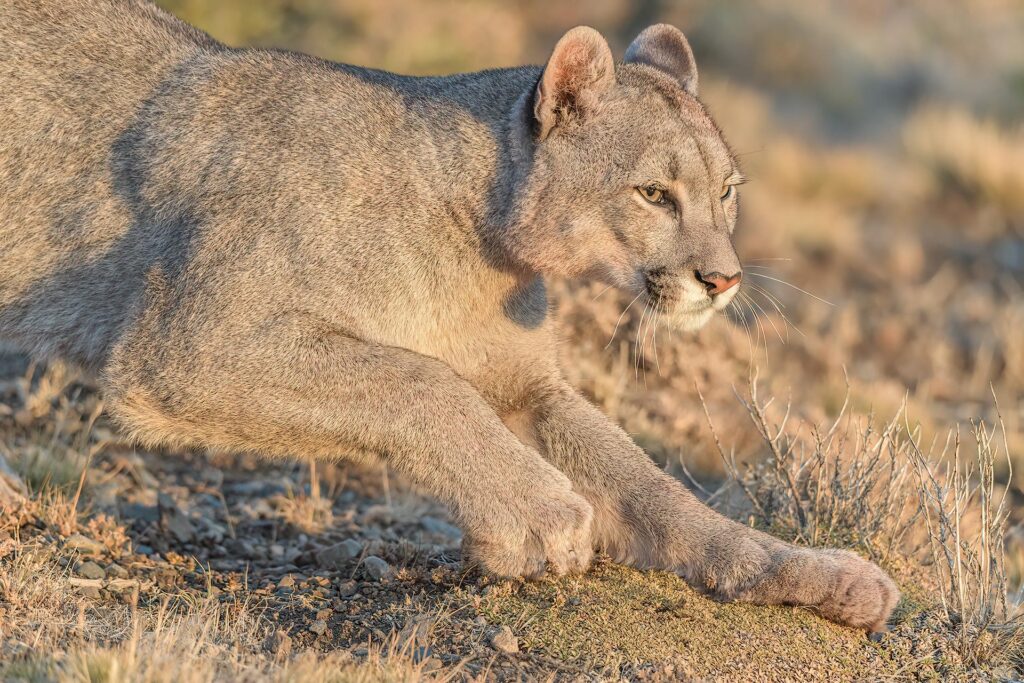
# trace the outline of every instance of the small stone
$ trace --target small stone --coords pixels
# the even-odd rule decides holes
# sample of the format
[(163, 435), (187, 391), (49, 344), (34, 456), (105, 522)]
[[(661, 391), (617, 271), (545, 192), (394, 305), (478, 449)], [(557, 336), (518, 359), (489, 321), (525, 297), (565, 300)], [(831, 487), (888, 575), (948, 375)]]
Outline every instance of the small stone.
[(104, 553), (105, 547), (97, 541), (91, 539), (80, 534), (74, 534), (65, 541), (65, 548), (69, 550), (77, 552), (83, 555), (99, 555)]
[(283, 577), (278, 583), (278, 588), (290, 588), (294, 587), (296, 582), (294, 576), (290, 574)]
[(196, 530), (187, 516), (177, 505), (169, 495), (161, 492), (158, 496), (158, 506), (160, 514), (160, 522), (165, 531), (169, 533), (181, 544), (189, 543), (196, 538)]
[(96, 580), (105, 578), (106, 574), (102, 567), (98, 564), (92, 561), (88, 561), (78, 565), (76, 569), (77, 574), (87, 579)]
[(508, 654), (517, 654), (519, 650), (518, 640), (511, 630), (508, 626), (502, 625), (491, 637), (491, 645), (498, 651)]
[(106, 589), (112, 594), (124, 598), (128, 598), (140, 589), (140, 585), (137, 581), (129, 579), (113, 579), (107, 583)]
[(283, 545), (277, 544), (272, 544), (269, 549), (272, 557), (277, 558), (282, 558), (285, 553), (285, 549)]
[(348, 562), (359, 557), (363, 549), (363, 545), (354, 539), (346, 539), (346, 540), (319, 550), (315, 555), (317, 564), (324, 568), (335, 569), (339, 568)]
[(292, 644), (292, 640), (285, 630), (279, 629), (265, 640), (264, 648), (281, 658), (287, 657), (291, 650)]
[(316, 619), (310, 627), (309, 630), (318, 636), (322, 635), (326, 632), (327, 628), (327, 624), (325, 620), (321, 619)]
[(101, 596), (101, 583), (99, 580), (76, 578), (73, 577), (69, 579), (70, 585), (74, 587), (77, 592), (83, 596), (92, 599), (99, 599)]
[(160, 512), (157, 506), (147, 505), (136, 503), (128, 503), (122, 505), (120, 509), (121, 518), (125, 520), (138, 521), (144, 524), (159, 522), (160, 517)]
[(338, 583), (337, 590), (338, 594), (342, 597), (347, 597), (353, 595), (358, 590), (358, 586), (356, 582), (352, 580), (346, 580)]
[(228, 532), (227, 528), (215, 522), (205, 519), (200, 519), (200, 527), (199, 536), (200, 540), (204, 541), (211, 544), (218, 544), (223, 541)]
[(367, 557), (363, 561), (363, 567), (369, 577), (376, 581), (380, 581), (392, 578), (395, 572), (391, 565), (381, 558), (377, 556), (372, 555)]
[(141, 555), (151, 555), (154, 553), (154, 549), (150, 546), (145, 544), (140, 544), (135, 547), (135, 552)]
[(420, 519), (420, 525), (428, 532), (454, 539), (460, 538), (462, 534), (460, 529), (449, 523), (433, 517), (425, 516)]
[(377, 504), (368, 507), (363, 513), (361, 517), (363, 524), (377, 523), (382, 524), (390, 524), (393, 520), (393, 510), (389, 505)]
[(129, 575), (128, 571), (116, 563), (112, 563), (106, 567), (106, 576), (119, 579), (126, 579)]

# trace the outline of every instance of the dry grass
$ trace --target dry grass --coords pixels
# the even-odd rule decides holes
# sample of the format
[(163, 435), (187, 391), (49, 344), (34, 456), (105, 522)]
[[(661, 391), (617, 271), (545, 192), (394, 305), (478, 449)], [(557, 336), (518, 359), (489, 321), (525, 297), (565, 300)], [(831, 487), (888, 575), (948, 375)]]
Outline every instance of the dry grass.
[[(792, 405), (772, 411), (774, 400), (759, 397), (756, 373), (749, 383), (747, 397), (739, 397), (765, 447), (767, 455), (744, 469), (737, 465), (734, 452), (725, 453), (705, 404), (706, 417), (730, 480), (710, 497), (710, 502), (747, 516), (752, 523), (800, 543), (814, 546), (855, 547), (906, 579), (929, 587), (937, 598), (927, 610), (937, 617), (930, 626), (966, 669), (1021, 665), (1024, 654), (1024, 608), (1016, 599), (1007, 565), (1006, 546), (1010, 514), (1008, 486), (996, 476), (998, 462), (1007, 463), (1007, 479), (1012, 471), (1005, 428), (998, 410), (995, 430), (981, 421), (972, 422), (973, 456), (965, 456), (959, 430), (950, 431), (941, 449), (922, 450), (920, 428), (911, 426), (904, 408), (877, 428), (872, 415), (854, 419), (845, 402), (835, 419), (826, 425), (790, 424)], [(734, 486), (742, 494), (739, 503), (727, 495)]]
[(759, 395), (756, 373), (748, 384), (749, 396), (738, 398), (767, 449), (767, 456), (741, 471), (734, 452), (726, 453), (706, 411), (706, 415), (730, 482), (740, 489), (758, 524), (802, 544), (814, 546), (842, 546), (857, 547), (883, 563), (898, 549), (902, 548), (905, 537), (920, 515), (920, 511), (908, 503), (908, 494), (916, 488), (908, 454), (911, 444), (902, 438), (902, 411), (879, 427), (871, 415), (855, 418), (849, 410), (849, 393), (837, 416), (825, 427), (806, 423), (791, 425), (792, 405), (786, 405), (783, 414), (775, 421), (769, 414), (775, 399), (763, 400)]
[(972, 422), (970, 435), (974, 442), (973, 457), (964, 457), (960, 431), (951, 432), (940, 455), (922, 452), (916, 439), (908, 438), (909, 451), (918, 483), (918, 509), (923, 512), (928, 542), (928, 562), (939, 587), (943, 613), (954, 632), (959, 653), (968, 662), (986, 662), (999, 655), (1020, 663), (1024, 660), (1024, 608), (1010, 599), (1005, 546), (1009, 516), (1008, 492), (1005, 484), (996, 481), (996, 465), (1001, 460), (1011, 464), (1001, 415), (995, 429), (980, 421)]
[(981, 120), (962, 110), (935, 108), (925, 108), (913, 116), (906, 124), (904, 134), (909, 153), (930, 168), (940, 182), (937, 191), (941, 192), (952, 187), (965, 194), (968, 199), (990, 203), (1004, 213), (1013, 216), (1024, 214), (1024, 166), (1020, 163), (1024, 155), (1024, 126), (1004, 127), (992, 120)]
[(0, 613), (3, 625), (0, 629), (5, 651), (0, 663), (0, 679), (11, 680), (104, 683), (202, 683), (221, 680), (369, 683), (377, 681), (417, 681), (423, 678), (422, 666), (412, 662), (410, 652), (394, 639), (369, 647), (359, 662), (347, 651), (323, 654), (312, 651), (293, 653), (273, 645), (274, 627), (256, 603), (223, 604), (214, 599), (192, 600), (169, 595), (157, 604), (104, 605), (101, 609), (79, 595), (68, 572), (56, 569), (51, 549), (19, 547), (0, 563)]

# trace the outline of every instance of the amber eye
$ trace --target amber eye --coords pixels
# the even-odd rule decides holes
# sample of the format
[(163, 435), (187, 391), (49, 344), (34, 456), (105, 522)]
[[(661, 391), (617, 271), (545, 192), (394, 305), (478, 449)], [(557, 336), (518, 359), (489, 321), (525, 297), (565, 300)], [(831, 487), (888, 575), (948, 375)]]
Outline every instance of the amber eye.
[(645, 200), (653, 204), (662, 205), (666, 204), (668, 200), (665, 191), (655, 186), (643, 186), (637, 188), (637, 190)]
[(732, 198), (735, 193), (735, 185), (728, 185), (725, 190), (721, 197), (721, 201), (725, 202)]

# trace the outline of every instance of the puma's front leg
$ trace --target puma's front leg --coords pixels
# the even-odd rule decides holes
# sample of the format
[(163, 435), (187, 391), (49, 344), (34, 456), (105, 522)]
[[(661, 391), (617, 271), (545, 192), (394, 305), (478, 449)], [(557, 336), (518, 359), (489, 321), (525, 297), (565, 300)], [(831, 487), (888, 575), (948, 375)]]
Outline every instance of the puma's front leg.
[[(590, 504), (574, 492), (567, 477), (511, 433), (477, 391), (443, 362), (402, 349), (368, 343), (333, 332), (321, 332), (314, 321), (284, 319), (269, 333), (234, 337), (232, 343), (208, 343), (223, 353), (199, 360), (175, 357), (175, 348), (161, 348), (150, 341), (156, 336), (143, 334), (129, 340), (106, 373), (106, 388), (113, 414), (143, 439), (154, 442), (173, 440), (215, 448), (286, 456), (295, 453), (331, 459), (351, 448), (378, 453), (425, 491), (450, 506), (465, 534), (467, 554), (494, 574), (535, 577), (549, 570), (558, 573), (583, 571), (588, 565), (592, 554)], [(208, 367), (202, 382), (190, 382), (193, 367)]]
[(899, 597), (894, 583), (875, 565), (845, 551), (801, 549), (725, 518), (700, 502), (682, 484), (661, 470), (624, 432), (566, 384), (546, 393), (536, 413), (534, 426), (544, 454), (572, 480), (575, 489), (587, 498), (594, 508), (594, 541), (617, 561), (643, 568), (662, 568), (675, 571), (696, 586), (722, 598), (739, 599), (760, 604), (810, 605), (827, 618), (852, 626), (880, 630)]

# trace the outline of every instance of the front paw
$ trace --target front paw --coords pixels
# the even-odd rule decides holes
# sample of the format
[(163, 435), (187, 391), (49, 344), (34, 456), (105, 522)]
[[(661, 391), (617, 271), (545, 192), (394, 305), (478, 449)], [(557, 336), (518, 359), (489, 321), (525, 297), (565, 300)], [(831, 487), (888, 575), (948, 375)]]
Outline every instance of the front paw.
[(463, 544), (463, 554), (488, 573), (508, 577), (540, 578), (549, 573), (556, 575), (585, 572), (590, 563), (593, 555), (591, 531), (593, 510), (586, 500), (572, 492), (557, 490), (542, 496), (532, 496), (504, 512), (500, 520), (492, 520), (476, 529), (467, 529)]
[(893, 581), (876, 565), (848, 551), (838, 550), (817, 550), (785, 546), (775, 549), (771, 565), (761, 576), (754, 577), (748, 586), (733, 597), (758, 604), (783, 604), (809, 607), (822, 616), (843, 625), (875, 631), (884, 630), (888, 618), (899, 599), (899, 593)]
[(888, 619), (899, 599), (899, 592), (894, 582), (875, 564), (865, 560), (849, 551), (822, 551), (822, 560), (825, 566), (823, 577), (832, 584), (832, 588), (821, 602), (812, 607), (823, 616), (840, 624), (876, 631), (884, 630)]

